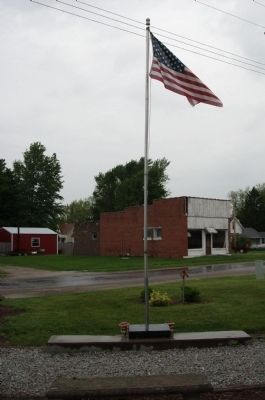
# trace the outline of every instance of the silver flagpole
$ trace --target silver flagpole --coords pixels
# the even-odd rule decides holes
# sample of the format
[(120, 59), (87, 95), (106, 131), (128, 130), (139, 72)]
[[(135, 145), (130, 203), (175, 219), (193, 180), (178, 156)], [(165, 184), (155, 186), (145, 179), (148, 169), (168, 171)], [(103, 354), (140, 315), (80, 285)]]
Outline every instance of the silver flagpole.
[(145, 97), (145, 145), (144, 168), (144, 279), (145, 301), (145, 330), (148, 331), (149, 329), (149, 309), (148, 272), (148, 260), (147, 237), (147, 226), (148, 228), (147, 219), (148, 190), (148, 147), (149, 125), (149, 47), (150, 25), (150, 20), (148, 17), (146, 20), (146, 74)]

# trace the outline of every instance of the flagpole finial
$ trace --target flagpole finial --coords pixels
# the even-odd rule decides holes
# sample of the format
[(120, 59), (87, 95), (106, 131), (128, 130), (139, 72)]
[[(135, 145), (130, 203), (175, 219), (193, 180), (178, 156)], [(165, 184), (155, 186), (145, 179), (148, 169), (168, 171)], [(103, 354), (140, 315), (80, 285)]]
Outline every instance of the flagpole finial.
[(149, 27), (150, 25), (150, 18), (146, 18), (146, 26)]

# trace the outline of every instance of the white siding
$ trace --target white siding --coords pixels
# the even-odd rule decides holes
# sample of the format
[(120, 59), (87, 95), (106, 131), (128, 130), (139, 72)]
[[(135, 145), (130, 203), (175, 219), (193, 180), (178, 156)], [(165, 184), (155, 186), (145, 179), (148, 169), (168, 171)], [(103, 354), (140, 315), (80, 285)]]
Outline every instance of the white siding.
[(226, 248), (212, 248), (214, 233), (211, 234), (211, 255), (224, 254), (228, 254), (229, 250), (229, 236), (228, 238), (229, 221), (232, 216), (232, 201), (226, 200), (199, 198), (187, 197), (187, 220), (188, 230), (197, 229), (202, 231), (202, 249), (188, 249), (188, 257), (206, 255), (206, 228), (213, 228), (216, 230), (225, 230), (226, 240)]
[(187, 220), (188, 225), (188, 229), (204, 229), (208, 227), (211, 227), (217, 229), (215, 230), (222, 229), (228, 229), (228, 218), (217, 218), (197, 217), (188, 217)]
[(231, 201), (227, 200), (209, 199), (188, 197), (188, 216), (191, 217), (223, 218), (228, 218), (232, 217), (232, 205)]

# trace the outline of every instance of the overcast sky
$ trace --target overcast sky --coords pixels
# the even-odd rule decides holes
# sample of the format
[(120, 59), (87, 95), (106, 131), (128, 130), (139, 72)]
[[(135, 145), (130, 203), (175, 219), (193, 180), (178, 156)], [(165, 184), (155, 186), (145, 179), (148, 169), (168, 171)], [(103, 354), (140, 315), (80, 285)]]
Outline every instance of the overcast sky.
[[(64, 183), (63, 195), (65, 203), (90, 196), (95, 188), (94, 176), (133, 159), (139, 159), (144, 153), (144, 101), (145, 79), (145, 38), (42, 6), (28, 0), (0, 0), (0, 103), (0, 124), (1, 146), (0, 158), (4, 158), (10, 168), (14, 160), (22, 159), (23, 152), (34, 142), (40, 141), (46, 148), (49, 155), (55, 152), (61, 164)], [(173, 197), (186, 195), (215, 198), (227, 198), (228, 192), (265, 182), (265, 131), (264, 127), (265, 89), (265, 75), (239, 68), (171, 46), (179, 46), (198, 52), (202, 51), (159, 35), (163, 34), (179, 40), (184, 40), (152, 28), (155, 35), (223, 101), (223, 108), (200, 104), (192, 108), (186, 98), (166, 90), (160, 82), (151, 80), (151, 116), (150, 159), (164, 158), (170, 160), (168, 189)], [(258, 62), (239, 59), (256, 67), (209, 53), (203, 54), (265, 73), (265, 0), (264, 7), (250, 0), (205, 0), (201, 2), (192, 0), (83, 0), (88, 3), (145, 23), (146, 16), (151, 18), (151, 25), (227, 51)], [(54, 0), (40, 0), (42, 3), (144, 35), (144, 31), (66, 6)], [(205, 6), (202, 2), (253, 22), (253, 25)], [(70, 4), (103, 14), (100, 10), (86, 6), (74, 0), (63, 0)], [(103, 13), (111, 18), (120, 19), (112, 14)], [(202, 47), (198, 44), (185, 40), (188, 43)], [(123, 20), (136, 26), (133, 21)], [(239, 57), (224, 53), (233, 58)], [(207, 47), (214, 52), (221, 52)]]

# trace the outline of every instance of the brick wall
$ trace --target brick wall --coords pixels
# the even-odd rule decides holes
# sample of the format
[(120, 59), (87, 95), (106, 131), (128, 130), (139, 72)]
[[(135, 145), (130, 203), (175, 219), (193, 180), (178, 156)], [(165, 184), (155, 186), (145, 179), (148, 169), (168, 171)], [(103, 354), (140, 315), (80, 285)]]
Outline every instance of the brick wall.
[[(185, 198), (171, 198), (158, 200), (148, 207), (148, 227), (161, 227), (162, 231), (162, 240), (148, 240), (148, 252), (150, 256), (165, 257), (181, 257), (187, 255), (187, 219), (185, 213)], [(129, 254), (133, 256), (143, 256), (143, 206), (137, 206), (135, 207), (130, 207), (120, 212), (110, 212), (101, 214), (100, 223), (100, 255), (113, 255), (117, 256), (122, 255)]]
[(95, 255), (99, 255), (99, 244), (100, 240), (99, 223), (97, 222), (86, 222), (88, 223), (77, 224), (75, 225), (73, 234), (74, 238), (74, 242), (73, 255), (89, 255), (93, 256)]

